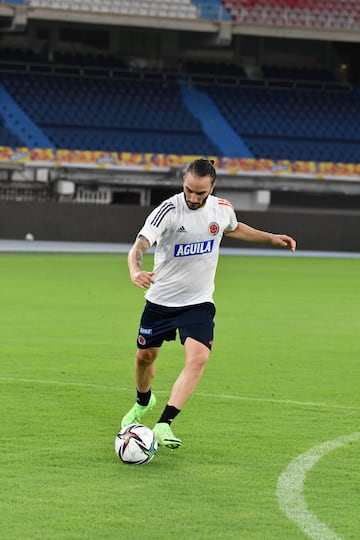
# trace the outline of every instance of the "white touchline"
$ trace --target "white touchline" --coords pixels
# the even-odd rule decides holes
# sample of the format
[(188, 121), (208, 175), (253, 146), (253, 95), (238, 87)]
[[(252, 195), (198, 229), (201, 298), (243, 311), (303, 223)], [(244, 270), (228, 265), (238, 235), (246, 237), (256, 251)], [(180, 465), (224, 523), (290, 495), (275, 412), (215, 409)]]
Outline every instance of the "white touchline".
[(360, 432), (355, 432), (350, 435), (327, 441), (312, 448), (306, 452), (294, 458), (280, 476), (278, 481), (276, 493), (280, 507), (290, 520), (296, 523), (301, 530), (309, 537), (314, 540), (341, 540), (341, 537), (336, 534), (322, 522), (316, 518), (316, 516), (310, 512), (306, 503), (303, 492), (306, 475), (321, 458), (333, 450), (351, 443), (360, 441)]
[[(359, 411), (360, 407), (356, 406), (339, 405), (335, 404), (319, 402), (313, 402), (294, 400), (269, 398), (253, 396), (243, 396), (227, 394), (194, 392), (194, 398), (217, 399), (225, 399), (239, 401), (248, 401), (277, 404), (282, 405), (291, 405), (304, 407), (328, 409), (331, 410), (333, 409), (341, 411)], [(44, 379), (40, 379), (13, 377), (0, 377), (0, 382), (7, 382), (11, 383), (67, 386), (71, 387), (88, 388), (118, 392), (134, 392), (133, 388), (104, 385), (94, 383), (90, 383), (73, 381)], [(168, 390), (157, 389), (155, 393), (162, 394), (168, 394)]]

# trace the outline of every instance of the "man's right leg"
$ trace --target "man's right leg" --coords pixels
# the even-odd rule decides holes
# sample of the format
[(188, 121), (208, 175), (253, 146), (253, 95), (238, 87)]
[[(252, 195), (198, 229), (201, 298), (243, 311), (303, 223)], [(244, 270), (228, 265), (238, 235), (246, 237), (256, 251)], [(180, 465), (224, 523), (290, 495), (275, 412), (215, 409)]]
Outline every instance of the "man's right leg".
[(160, 351), (160, 347), (153, 347), (146, 349), (138, 349), (135, 360), (135, 379), (137, 391), (137, 401), (135, 404), (122, 419), (121, 424), (121, 428), (134, 423), (140, 424), (148, 411), (151, 410), (156, 403), (156, 399), (155, 395), (151, 393), (151, 383), (155, 373), (155, 361)]

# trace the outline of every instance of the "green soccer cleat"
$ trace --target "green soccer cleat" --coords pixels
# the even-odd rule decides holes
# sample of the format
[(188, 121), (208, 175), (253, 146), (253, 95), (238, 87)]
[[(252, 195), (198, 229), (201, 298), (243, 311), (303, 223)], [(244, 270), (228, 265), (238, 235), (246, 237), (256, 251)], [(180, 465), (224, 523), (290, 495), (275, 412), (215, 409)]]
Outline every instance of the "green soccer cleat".
[(122, 419), (121, 422), (121, 429), (131, 424), (142, 424), (142, 421), (147, 412), (151, 410), (155, 406), (156, 402), (156, 397), (152, 392), (148, 406), (142, 406), (136, 403)]
[(182, 441), (176, 437), (174, 435), (169, 424), (165, 423), (156, 423), (153, 429), (154, 433), (159, 446), (163, 446), (172, 449), (176, 449), (182, 445)]

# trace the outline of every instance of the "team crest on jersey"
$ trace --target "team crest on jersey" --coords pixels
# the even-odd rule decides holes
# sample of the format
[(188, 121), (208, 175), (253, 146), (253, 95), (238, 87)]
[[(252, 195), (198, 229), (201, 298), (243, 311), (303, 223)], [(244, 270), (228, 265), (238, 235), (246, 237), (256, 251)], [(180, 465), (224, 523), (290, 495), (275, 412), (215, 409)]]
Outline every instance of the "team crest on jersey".
[(146, 344), (146, 339), (141, 335), (139, 335), (138, 338), (138, 340), (137, 340), (140, 345), (143, 346)]
[(210, 235), (213, 236), (217, 235), (219, 231), (219, 227), (218, 223), (214, 222), (211, 222), (209, 225), (208, 230)]

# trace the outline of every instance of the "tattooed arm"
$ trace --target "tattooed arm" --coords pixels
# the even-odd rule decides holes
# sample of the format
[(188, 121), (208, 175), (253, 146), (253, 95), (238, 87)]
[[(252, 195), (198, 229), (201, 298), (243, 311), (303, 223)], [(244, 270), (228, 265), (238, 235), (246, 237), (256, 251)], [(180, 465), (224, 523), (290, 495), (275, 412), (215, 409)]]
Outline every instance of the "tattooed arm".
[(129, 252), (128, 257), (128, 264), (130, 275), (131, 281), (136, 285), (141, 288), (148, 288), (153, 281), (154, 272), (149, 272), (141, 270), (143, 259), (144, 253), (150, 246), (149, 242), (144, 236), (140, 235), (137, 239)]

